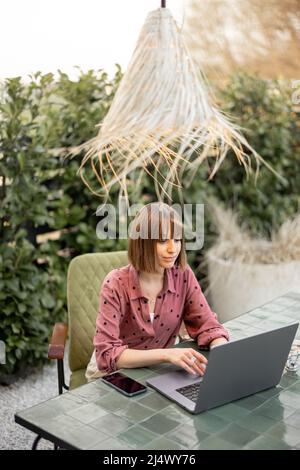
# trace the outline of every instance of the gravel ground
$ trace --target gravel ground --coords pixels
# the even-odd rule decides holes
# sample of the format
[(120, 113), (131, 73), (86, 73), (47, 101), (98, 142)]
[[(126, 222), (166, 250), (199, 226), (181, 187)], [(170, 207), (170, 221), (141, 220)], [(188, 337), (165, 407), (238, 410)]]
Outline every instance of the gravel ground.
[[(35, 438), (36, 434), (15, 423), (14, 418), (15, 412), (28, 408), (52, 397), (57, 396), (58, 392), (57, 379), (57, 368), (54, 360), (52, 363), (24, 378), (20, 379), (13, 384), (8, 386), (0, 386), (0, 449), (30, 449)], [(42, 439), (38, 445), (38, 449), (53, 449), (53, 445), (48, 441)], [(69, 371), (66, 363), (65, 368), (66, 383), (68, 384)]]

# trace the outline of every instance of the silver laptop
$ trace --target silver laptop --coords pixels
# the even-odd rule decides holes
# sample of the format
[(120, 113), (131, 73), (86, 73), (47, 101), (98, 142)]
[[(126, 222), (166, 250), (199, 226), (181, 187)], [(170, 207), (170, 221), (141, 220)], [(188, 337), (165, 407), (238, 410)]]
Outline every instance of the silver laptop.
[(232, 341), (214, 348), (207, 354), (208, 362), (204, 377), (194, 376), (182, 369), (163, 374), (147, 380), (147, 384), (192, 413), (198, 413), (275, 386), (279, 384), (299, 323), (294, 323), (289, 325), (266, 332), (238, 340)]

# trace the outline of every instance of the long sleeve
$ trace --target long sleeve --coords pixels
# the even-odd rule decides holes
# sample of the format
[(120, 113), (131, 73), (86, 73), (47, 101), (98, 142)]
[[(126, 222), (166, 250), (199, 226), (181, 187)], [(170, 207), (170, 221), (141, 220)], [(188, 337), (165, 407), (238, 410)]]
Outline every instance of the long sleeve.
[(114, 287), (113, 281), (110, 283), (110, 272), (104, 279), (100, 295), (99, 309), (96, 324), (96, 333), (94, 337), (94, 342), (97, 366), (99, 370), (107, 373), (111, 373), (117, 369), (116, 362), (123, 351), (128, 348), (128, 345), (124, 344), (120, 338), (121, 305), (118, 292)]
[(189, 265), (186, 273), (187, 289), (185, 303), (184, 305), (183, 318), (187, 331), (191, 338), (197, 340), (198, 346), (203, 349), (208, 349), (210, 342), (216, 338), (223, 337), (229, 340), (229, 335), (227, 330), (218, 322), (216, 314), (211, 310), (203, 293), (197, 279)]

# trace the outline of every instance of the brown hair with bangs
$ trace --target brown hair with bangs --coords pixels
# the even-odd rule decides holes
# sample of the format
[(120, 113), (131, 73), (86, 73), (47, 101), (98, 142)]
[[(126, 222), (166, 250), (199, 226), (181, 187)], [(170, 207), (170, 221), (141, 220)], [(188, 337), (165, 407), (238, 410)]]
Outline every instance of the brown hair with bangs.
[(146, 204), (137, 214), (131, 224), (129, 232), (128, 255), (129, 260), (136, 270), (148, 272), (156, 272), (158, 269), (158, 264), (156, 250), (156, 245), (158, 241), (174, 238), (175, 239), (181, 239), (181, 250), (174, 264), (184, 271), (187, 265), (187, 261), (184, 236), (184, 228), (179, 215), (172, 207), (165, 203), (159, 202)]

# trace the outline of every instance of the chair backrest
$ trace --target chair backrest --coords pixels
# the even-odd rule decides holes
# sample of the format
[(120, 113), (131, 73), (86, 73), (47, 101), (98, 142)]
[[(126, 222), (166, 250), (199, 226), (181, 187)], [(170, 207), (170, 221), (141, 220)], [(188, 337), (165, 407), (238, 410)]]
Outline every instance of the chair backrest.
[(112, 270), (128, 264), (127, 250), (107, 253), (94, 253), (77, 256), (71, 262), (68, 269), (67, 288), (68, 311), (69, 323), (69, 365), (72, 372), (86, 367), (93, 351), (93, 339), (95, 332), (95, 326), (96, 318), (99, 306), (99, 298), (100, 290), (104, 277)]

